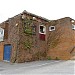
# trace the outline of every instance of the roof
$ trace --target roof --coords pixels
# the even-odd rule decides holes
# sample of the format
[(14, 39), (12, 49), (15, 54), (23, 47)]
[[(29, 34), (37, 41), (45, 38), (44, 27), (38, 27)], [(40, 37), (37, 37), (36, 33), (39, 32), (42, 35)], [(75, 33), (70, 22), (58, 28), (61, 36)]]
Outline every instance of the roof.
[(22, 14), (26, 14), (31, 15), (31, 16), (36, 17), (48, 22), (49, 21), (51, 21), (45, 18), (34, 14), (26, 11), (25, 9), (22, 13)]
[[(4, 21), (5, 24), (5, 22), (9, 22), (9, 20), (13, 18), (19, 16), (21, 16), (23, 14), (32, 15), (30, 16), (36, 17), (43, 20), (47, 22), (51, 22), (61, 20), (68, 18), (67, 19), (69, 18), (71, 20), (75, 20), (69, 17), (66, 17), (55, 20), (50, 20), (40, 16), (36, 15), (25, 10), (23, 12), (10, 18), (8, 18), (8, 20)], [(2, 23), (3, 23), (4, 22), (2, 22)], [(1, 23), (0, 22), (0, 24), (1, 24)]]

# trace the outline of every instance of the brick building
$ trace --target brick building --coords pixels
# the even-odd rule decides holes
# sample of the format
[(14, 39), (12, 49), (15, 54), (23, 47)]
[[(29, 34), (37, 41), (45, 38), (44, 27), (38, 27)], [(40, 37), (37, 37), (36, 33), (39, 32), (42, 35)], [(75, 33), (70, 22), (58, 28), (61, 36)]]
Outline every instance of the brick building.
[(68, 17), (62, 18), (63, 19), (53, 20), (49, 20), (44, 18), (28, 12), (26, 11), (23, 12), (5, 21), (0, 24), (0, 32), (2, 40), (1, 38), (0, 43), (0, 58), (1, 62), (3, 60), (13, 62), (21, 62), (37, 60), (45, 60), (49, 58), (52, 59), (72, 59), (74, 56), (74, 51), (75, 53), (74, 47), (75, 49), (74, 40), (74, 26), (75, 28), (74, 24), (75, 24), (74, 20)]

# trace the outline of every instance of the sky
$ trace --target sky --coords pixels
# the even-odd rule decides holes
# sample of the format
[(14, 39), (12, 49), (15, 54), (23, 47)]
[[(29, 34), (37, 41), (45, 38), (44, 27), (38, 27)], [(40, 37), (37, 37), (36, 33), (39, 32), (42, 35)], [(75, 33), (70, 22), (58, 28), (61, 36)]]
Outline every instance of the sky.
[(75, 19), (75, 0), (0, 0), (0, 23), (8, 19), (9, 18), (10, 18), (24, 11), (25, 10), (32, 13), (46, 18), (50, 20), (54, 20), (59, 19), (65, 17), (70, 17), (74, 19)]

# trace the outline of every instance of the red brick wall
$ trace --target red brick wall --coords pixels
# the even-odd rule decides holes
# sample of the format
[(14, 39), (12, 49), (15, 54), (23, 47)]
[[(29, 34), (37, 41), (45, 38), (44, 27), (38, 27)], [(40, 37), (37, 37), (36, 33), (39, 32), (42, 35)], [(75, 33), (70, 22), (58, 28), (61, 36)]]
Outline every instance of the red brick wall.
[[(74, 41), (75, 41), (74, 36), (75, 35), (74, 33), (75, 33), (75, 30), (72, 30), (72, 24), (71, 24), (71, 21), (70, 21), (71, 19), (70, 18), (63, 18), (63, 19), (58, 20), (58, 24), (54, 26), (56, 27), (56, 30), (52, 32), (49, 32), (52, 36), (49, 37), (49, 38), (52, 38), (52, 37), (55, 39), (51, 39), (54, 40), (54, 44), (53, 45), (55, 45), (55, 46), (52, 47), (51, 46), (48, 48), (49, 49), (47, 54), (48, 57), (50, 57), (51, 59), (56, 59), (57, 57), (58, 59), (70, 59), (72, 57), (72, 54), (70, 54), (70, 52), (75, 45), (75, 42)], [(49, 42), (50, 44), (51, 45), (51, 43), (50, 42), (53, 42), (51, 40)], [(55, 40), (57, 38), (58, 40), (57, 41)], [(58, 34), (58, 37), (57, 37)], [(56, 45), (55, 45), (56, 42)], [(58, 29), (58, 28), (60, 28)], [(55, 36), (53, 37), (53, 36)], [(52, 34), (53, 34), (53, 35)], [(55, 38), (54, 37), (55, 37)]]
[[(21, 23), (20, 26), (20, 33), (19, 37), (20, 35), (20, 40), (19, 51), (19, 55), (18, 62), (22, 62), (36, 60), (42, 60), (46, 59), (46, 51), (47, 49), (46, 44), (47, 46), (46, 41), (44, 41), (40, 40), (39, 35), (39, 25), (44, 24), (44, 26), (46, 22), (40, 19), (36, 18), (38, 20), (34, 20), (33, 19), (32, 24), (36, 26), (36, 34), (35, 35), (31, 35), (27, 36), (27, 34), (23, 32), (23, 27)], [(24, 41), (25, 43), (28, 38), (30, 43), (31, 42), (32, 42), (31, 47), (30, 49), (26, 49), (24, 45)], [(26, 17), (30, 19), (31, 18), (32, 20), (33, 16), (26, 15), (28, 16)]]
[[(45, 21), (40, 19), (41, 18), (36, 18), (36, 20), (34, 20), (31, 18), (33, 18), (33, 16), (27, 15), (26, 16), (29, 20), (31, 19), (32, 19), (32, 21), (33, 22), (29, 25), (35, 25), (36, 27), (36, 34), (34, 35), (26, 35), (28, 34), (24, 33), (23, 22), (21, 18), (21, 15), (18, 15), (8, 20), (8, 25), (9, 23), (8, 30), (8, 39), (4, 39), (4, 44), (11, 44), (12, 46), (11, 62), (23, 62), (27, 61), (40, 60), (48, 59), (49, 56), (52, 59), (57, 59), (55, 58), (62, 59), (69, 59), (73, 57), (75, 55), (70, 54), (70, 52), (75, 45), (75, 39), (74, 35), (75, 31), (73, 29), (72, 31), (72, 26), (71, 19), (69, 18), (65, 18), (61, 19), (48, 22)], [(40, 41), (39, 34), (39, 25), (44, 25), (46, 26), (46, 30), (45, 41), (41, 40)], [(49, 26), (55, 26), (56, 28), (56, 30), (51, 32), (49, 30)], [(32, 45), (28, 48), (26, 48), (26, 45), (27, 39), (29, 43), (32, 43), (29, 45)], [(5, 24), (7, 24), (3, 22), (0, 26), (4, 28), (5, 28)]]

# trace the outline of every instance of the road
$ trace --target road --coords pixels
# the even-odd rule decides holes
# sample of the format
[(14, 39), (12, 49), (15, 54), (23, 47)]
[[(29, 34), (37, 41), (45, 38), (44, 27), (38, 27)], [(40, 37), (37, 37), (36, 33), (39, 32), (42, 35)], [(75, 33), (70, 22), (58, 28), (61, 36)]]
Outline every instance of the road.
[(15, 74), (19, 75), (17, 74), (24, 75), (42, 75), (40, 74), (45, 75), (75, 75), (74, 68), (75, 70), (75, 61), (73, 60), (64, 61), (60, 60), (49, 60), (47, 61), (36, 61), (32, 62), (20, 63), (16, 64), (18, 63), (10, 63), (4, 62), (0, 62), (0, 73), (1, 75), (5, 75), (8, 74), (6, 75), (11, 74)]

